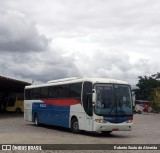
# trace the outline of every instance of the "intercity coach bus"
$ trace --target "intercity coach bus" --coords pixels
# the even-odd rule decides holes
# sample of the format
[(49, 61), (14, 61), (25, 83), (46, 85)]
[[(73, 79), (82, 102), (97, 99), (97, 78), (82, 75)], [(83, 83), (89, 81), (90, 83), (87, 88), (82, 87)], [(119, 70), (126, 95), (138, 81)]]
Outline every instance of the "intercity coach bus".
[(111, 133), (113, 131), (131, 131), (132, 127), (133, 114), (132, 105), (131, 89), (129, 84), (127, 82), (118, 80), (103, 78), (69, 78), (57, 80), (50, 81), (45, 84), (40, 85), (36, 85), (26, 86), (25, 89), (24, 114), (24, 120), (34, 122), (37, 126), (41, 124), (52, 125), (70, 128), (73, 133), (79, 133), (83, 130), (86, 131), (90, 131), (101, 132), (107, 134)]

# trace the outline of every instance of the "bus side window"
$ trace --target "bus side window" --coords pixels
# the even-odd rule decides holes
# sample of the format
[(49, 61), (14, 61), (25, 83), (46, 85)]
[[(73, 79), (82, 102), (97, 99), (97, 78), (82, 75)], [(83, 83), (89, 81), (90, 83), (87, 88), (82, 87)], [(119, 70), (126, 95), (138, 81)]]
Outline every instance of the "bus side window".
[(25, 89), (25, 99), (27, 100), (31, 100), (31, 89)]
[(32, 91), (32, 99), (39, 99), (40, 97), (40, 88), (39, 87), (37, 88), (33, 88)]
[(18, 100), (24, 100), (24, 93), (18, 93), (17, 101)]
[(62, 85), (60, 86), (59, 87), (59, 98), (69, 98), (69, 85)]
[(92, 116), (93, 115), (92, 100), (92, 83), (90, 82), (84, 82), (83, 87), (83, 105), (84, 109), (87, 114), (87, 115)]
[(79, 100), (81, 99), (81, 95), (82, 83), (73, 83), (75, 84), (70, 84), (70, 90), (69, 94), (71, 98), (75, 98)]
[(41, 92), (40, 96), (43, 100), (43, 98), (48, 98), (48, 87), (41, 87)]
[(8, 106), (14, 106), (16, 99), (16, 94), (12, 93), (14, 94), (10, 94), (8, 100)]
[(48, 91), (48, 98), (57, 98), (58, 96), (58, 86), (49, 86)]

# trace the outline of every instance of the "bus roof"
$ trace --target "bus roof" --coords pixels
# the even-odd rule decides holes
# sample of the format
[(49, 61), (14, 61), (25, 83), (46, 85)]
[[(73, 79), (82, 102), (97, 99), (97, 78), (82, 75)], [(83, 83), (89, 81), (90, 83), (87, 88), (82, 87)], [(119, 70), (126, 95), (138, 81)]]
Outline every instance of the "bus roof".
[(124, 84), (129, 85), (129, 83), (125, 81), (113, 79), (107, 78), (94, 78), (78, 77), (74, 77), (70, 78), (66, 78), (57, 80), (52, 80), (47, 82), (47, 83), (39, 85), (34, 85), (26, 86), (25, 89), (31, 88), (42, 87), (56, 85), (60, 85), (72, 83), (84, 82), (86, 81), (94, 83), (92, 84), (97, 83), (109, 83), (120, 84)]

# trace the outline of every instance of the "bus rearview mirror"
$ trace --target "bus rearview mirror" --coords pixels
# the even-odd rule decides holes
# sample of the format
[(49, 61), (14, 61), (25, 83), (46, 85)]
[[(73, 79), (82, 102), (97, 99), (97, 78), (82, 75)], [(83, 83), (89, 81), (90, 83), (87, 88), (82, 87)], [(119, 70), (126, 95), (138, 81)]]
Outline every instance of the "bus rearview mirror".
[(96, 101), (96, 94), (95, 91), (92, 95), (92, 101), (94, 105)]

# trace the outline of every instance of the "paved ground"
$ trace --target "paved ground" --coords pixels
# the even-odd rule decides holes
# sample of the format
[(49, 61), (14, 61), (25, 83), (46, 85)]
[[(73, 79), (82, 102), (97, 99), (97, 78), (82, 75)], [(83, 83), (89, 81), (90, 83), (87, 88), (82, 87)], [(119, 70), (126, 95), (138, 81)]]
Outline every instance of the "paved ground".
[[(72, 134), (69, 129), (60, 128), (58, 127), (48, 126), (36, 127), (33, 123), (24, 121), (23, 116), (24, 115), (9, 114), (11, 115), (1, 115), (0, 113), (0, 144), (160, 144), (160, 114), (135, 114), (134, 117), (134, 122), (133, 129), (132, 131), (124, 132), (120, 131), (114, 132), (111, 134), (107, 136), (105, 136), (99, 133), (91, 133), (85, 132), (81, 134), (77, 135), (76, 134)], [(125, 151), (118, 150), (120, 151), (95, 151), (97, 150), (92, 151), (88, 150), (90, 151), (65, 151), (66, 153), (73, 152), (81, 152), (79, 153), (88, 152), (118, 152), (120, 153), (135, 152), (127, 150)], [(152, 151), (136, 151), (139, 152), (154, 152)], [(59, 153), (64, 152), (64, 151), (53, 151)], [(44, 151), (47, 152), (53, 152), (51, 151)], [(159, 151), (154, 151), (157, 152)]]

